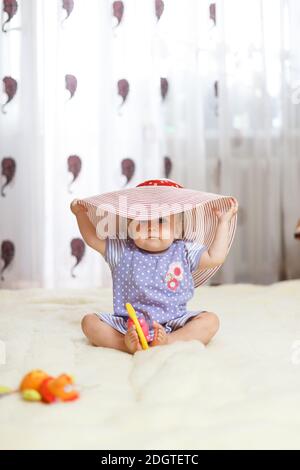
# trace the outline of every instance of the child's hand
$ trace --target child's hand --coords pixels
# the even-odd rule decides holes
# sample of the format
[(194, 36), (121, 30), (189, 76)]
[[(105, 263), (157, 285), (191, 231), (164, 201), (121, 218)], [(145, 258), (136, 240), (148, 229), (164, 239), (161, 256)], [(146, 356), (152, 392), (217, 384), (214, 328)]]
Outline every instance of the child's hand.
[(74, 215), (76, 215), (81, 212), (87, 212), (87, 208), (80, 204), (79, 204), (77, 199), (75, 199), (71, 202), (70, 207), (70, 208)]
[(234, 198), (230, 198), (231, 206), (229, 210), (227, 212), (223, 213), (215, 208), (213, 210), (219, 220), (219, 222), (229, 222), (232, 218), (238, 211), (238, 201)]

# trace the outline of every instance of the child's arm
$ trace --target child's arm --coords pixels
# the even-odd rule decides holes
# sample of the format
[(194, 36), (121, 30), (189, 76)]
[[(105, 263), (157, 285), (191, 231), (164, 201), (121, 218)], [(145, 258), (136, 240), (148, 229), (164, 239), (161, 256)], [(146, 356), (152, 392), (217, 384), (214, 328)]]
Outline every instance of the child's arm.
[(71, 210), (76, 217), (80, 232), (84, 240), (89, 246), (97, 251), (104, 257), (106, 240), (104, 238), (103, 240), (98, 238), (96, 233), (96, 229), (90, 221), (86, 213), (88, 211), (85, 207), (78, 203), (76, 199), (71, 203), (70, 208)]
[(237, 199), (231, 198), (231, 208), (227, 212), (223, 214), (219, 211), (215, 209), (215, 213), (219, 220), (214, 240), (208, 251), (206, 251), (202, 254), (198, 268), (201, 270), (218, 266), (224, 263), (226, 258), (228, 249), (229, 233), (229, 223), (232, 217), (237, 213), (238, 209), (238, 204)]

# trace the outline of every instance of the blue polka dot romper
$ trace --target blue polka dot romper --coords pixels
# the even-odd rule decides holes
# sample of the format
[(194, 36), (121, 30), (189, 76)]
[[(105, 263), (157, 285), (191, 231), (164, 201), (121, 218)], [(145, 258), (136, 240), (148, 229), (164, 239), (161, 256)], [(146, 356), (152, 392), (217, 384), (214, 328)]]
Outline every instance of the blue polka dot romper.
[(192, 298), (194, 291), (194, 285), (191, 273), (197, 268), (202, 254), (208, 248), (193, 241), (175, 240), (168, 249), (158, 253), (145, 251), (137, 246), (132, 239), (107, 238), (104, 257), (111, 270), (113, 283), (113, 303), (114, 313), (104, 312), (95, 314), (101, 319), (123, 334), (127, 333), (127, 326), (128, 314), (125, 306), (127, 302), (131, 303), (137, 314), (143, 315), (149, 325), (149, 337), (152, 342), (154, 332), (153, 327), (153, 319), (163, 325), (168, 334), (182, 326), (193, 317), (205, 311), (187, 311), (186, 304)]

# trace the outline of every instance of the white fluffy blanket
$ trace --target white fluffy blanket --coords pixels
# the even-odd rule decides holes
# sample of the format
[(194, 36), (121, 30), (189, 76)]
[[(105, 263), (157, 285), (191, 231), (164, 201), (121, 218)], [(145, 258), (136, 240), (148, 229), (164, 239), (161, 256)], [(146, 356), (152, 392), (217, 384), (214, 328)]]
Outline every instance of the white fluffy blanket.
[(24, 374), (34, 368), (42, 368), (53, 375), (65, 372), (74, 374), (81, 387), (80, 401), (52, 405), (24, 402), (17, 394), (0, 399), (0, 449), (213, 449), (300, 448), (300, 281), (288, 281), (267, 286), (240, 284), (198, 288), (188, 308), (205, 309), (217, 313), (221, 321), (221, 329), (210, 345), (205, 348), (198, 342), (183, 342), (139, 352), (133, 357), (122, 352), (89, 346), (80, 329), (80, 320), (85, 313), (112, 309), (111, 289), (73, 290), (0, 290), (0, 338), (6, 345), (6, 363), (0, 366), (0, 384), (16, 387)]

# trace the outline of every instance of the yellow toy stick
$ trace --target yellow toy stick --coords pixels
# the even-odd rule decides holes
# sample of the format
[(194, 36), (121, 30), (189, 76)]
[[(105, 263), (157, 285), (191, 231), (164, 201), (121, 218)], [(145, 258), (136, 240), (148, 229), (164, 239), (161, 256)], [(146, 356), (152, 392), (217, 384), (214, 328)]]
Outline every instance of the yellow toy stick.
[(143, 331), (137, 318), (136, 313), (133, 307), (130, 303), (126, 303), (126, 308), (129, 316), (133, 321), (137, 331), (137, 333), (140, 339), (142, 347), (145, 350), (149, 348), (148, 344)]

